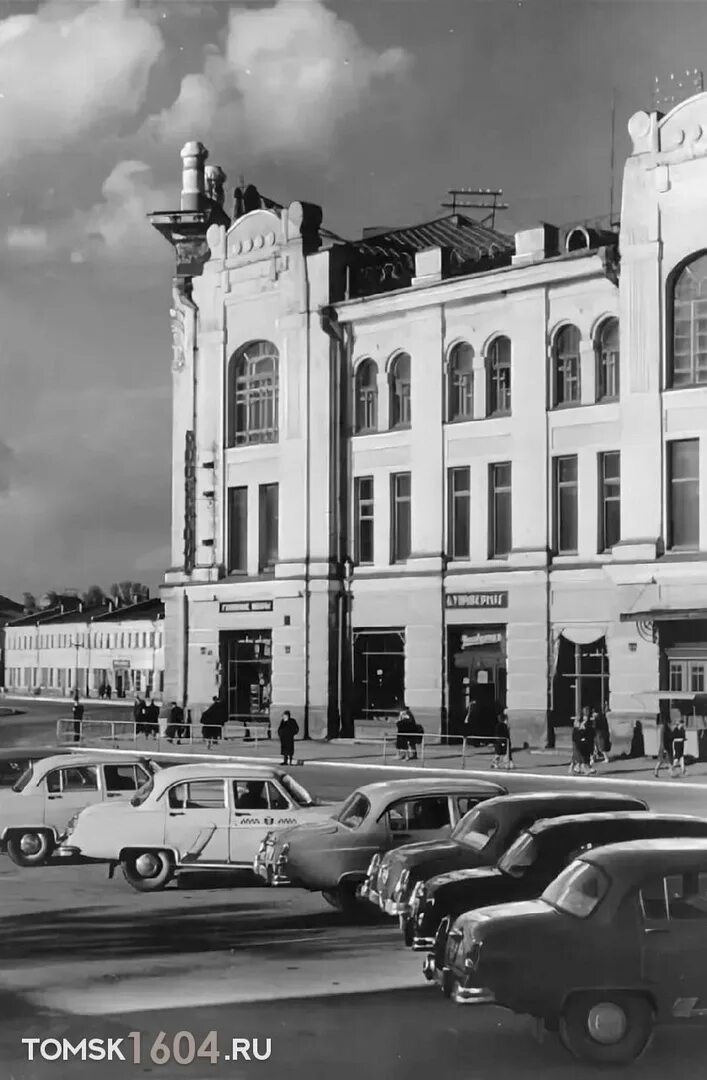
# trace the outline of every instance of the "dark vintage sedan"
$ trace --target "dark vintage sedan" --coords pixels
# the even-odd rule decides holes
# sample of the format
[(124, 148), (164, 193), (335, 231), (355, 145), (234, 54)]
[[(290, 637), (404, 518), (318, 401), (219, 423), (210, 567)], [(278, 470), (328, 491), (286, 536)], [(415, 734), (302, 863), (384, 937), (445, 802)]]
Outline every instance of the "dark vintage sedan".
[(0, 788), (12, 787), (31, 764), (50, 756), (54, 756), (72, 752), (68, 749), (20, 746), (0, 749)]
[(506, 849), (527, 826), (538, 819), (594, 811), (646, 809), (646, 803), (627, 795), (599, 792), (544, 792), (540, 793), (520, 793), (489, 800), (466, 815), (447, 838), (406, 845), (383, 856), (374, 856), (368, 869), (367, 879), (360, 890), (362, 897), (376, 904), (388, 914), (399, 916), (404, 927), (416, 885), (442, 873), (495, 864)]
[(465, 914), (456, 921), (444, 947), (444, 964), (451, 978), (465, 991), (465, 998), (493, 1003), (535, 1018), (544, 1029), (558, 1032), (562, 1043), (576, 1057), (599, 1065), (616, 1066), (629, 1064), (646, 1049), (656, 1024), (704, 1025), (707, 1018), (707, 838), (639, 840), (600, 848), (583, 854), (554, 880), (539, 899), (488, 907)]
[(505, 791), (499, 785), (471, 778), (437, 776), (385, 781), (366, 785), (355, 791), (331, 820), (315, 824), (303, 824), (269, 833), (261, 844), (253, 864), (254, 872), (269, 884), (275, 886), (292, 885), (312, 891), (321, 891), (325, 899), (337, 909), (354, 913), (366, 907), (357, 899), (357, 888), (363, 881), (372, 856), (413, 840), (445, 837), (470, 808)]

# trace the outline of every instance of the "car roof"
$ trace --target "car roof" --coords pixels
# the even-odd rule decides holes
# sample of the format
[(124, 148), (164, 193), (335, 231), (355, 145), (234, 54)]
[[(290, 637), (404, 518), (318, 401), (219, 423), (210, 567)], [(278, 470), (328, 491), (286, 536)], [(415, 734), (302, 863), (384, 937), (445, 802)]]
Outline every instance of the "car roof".
[(213, 778), (215, 773), (218, 777), (231, 778), (260, 779), (264, 780), (283, 775), (285, 769), (270, 765), (232, 764), (224, 764), (212, 761), (201, 763), (192, 763), (175, 765), (160, 772), (156, 778), (170, 784), (181, 781), (188, 781), (200, 778)]
[(505, 795), (505, 790), (501, 785), (476, 779), (471, 777), (467, 780), (451, 777), (430, 777), (428, 778), (410, 778), (382, 781), (360, 786), (357, 790), (371, 799), (376, 799), (397, 795), (404, 796), (408, 794), (422, 796), (427, 794), (452, 793), (467, 793), (472, 792), (496, 796)]
[(53, 768), (62, 766), (69, 767), (77, 767), (104, 764), (131, 764), (141, 761), (149, 760), (149, 755), (136, 752), (123, 752), (106, 756), (99, 754), (83, 753), (79, 752), (70, 754), (54, 754), (50, 756), (46, 756), (37, 761), (38, 772), (42, 774), (49, 772)]
[(25, 759), (40, 760), (49, 756), (67, 756), (73, 752), (70, 748), (65, 749), (54, 747), (16, 746), (8, 748), (0, 748), (0, 760), (10, 760)]
[[(550, 792), (529, 792), (511, 793), (485, 803), (483, 808), (491, 809), (497, 806), (515, 809), (527, 806), (528, 810), (536, 811), (546, 805), (555, 807), (565, 805), (569, 808), (581, 805), (587, 806), (616, 803), (637, 808), (642, 807), (647, 808), (647, 804), (637, 797), (615, 792), (580, 792), (552, 791)], [(542, 816), (538, 811), (538, 817)]]
[(596, 848), (583, 854), (581, 860), (600, 866), (614, 876), (635, 879), (643, 878), (648, 873), (662, 873), (677, 872), (694, 867), (704, 868), (707, 864), (707, 837), (664, 838), (633, 840)]
[(666, 813), (649, 813), (641, 811), (607, 811), (587, 814), (564, 815), (556, 818), (541, 819), (533, 822), (526, 831), (534, 835), (540, 835), (550, 833), (577, 826), (588, 826), (609, 822), (633, 821), (640, 822), (663, 822), (669, 824), (701, 822), (707, 831), (707, 819), (694, 815)]

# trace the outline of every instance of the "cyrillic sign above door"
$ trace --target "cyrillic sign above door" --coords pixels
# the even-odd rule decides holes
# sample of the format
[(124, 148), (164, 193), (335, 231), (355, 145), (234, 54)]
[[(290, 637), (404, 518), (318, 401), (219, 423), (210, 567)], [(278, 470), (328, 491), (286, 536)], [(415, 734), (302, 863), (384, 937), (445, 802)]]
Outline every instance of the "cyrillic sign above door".
[(265, 612), (273, 610), (273, 600), (263, 600), (261, 601), (242, 601), (222, 602), (219, 607), (221, 613)]
[(483, 609), (508, 608), (508, 591), (503, 591), (491, 592), (448, 593), (445, 597), (445, 606), (450, 609)]

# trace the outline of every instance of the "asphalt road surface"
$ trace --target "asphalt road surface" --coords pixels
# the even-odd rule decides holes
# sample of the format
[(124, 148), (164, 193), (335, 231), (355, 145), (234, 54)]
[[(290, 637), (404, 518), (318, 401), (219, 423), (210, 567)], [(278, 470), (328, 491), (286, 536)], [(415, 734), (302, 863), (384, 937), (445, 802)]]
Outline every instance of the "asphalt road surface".
[[(597, 1072), (573, 1062), (552, 1036), (538, 1046), (524, 1020), (492, 1007), (455, 1007), (421, 979), (421, 957), (402, 948), (396, 925), (373, 914), (363, 925), (349, 925), (318, 896), (294, 890), (267, 890), (245, 874), (228, 880), (188, 879), (184, 886), (153, 895), (137, 895), (118, 875), (110, 882), (104, 867), (59, 865), (24, 871), (0, 856), (0, 1079), (8, 1080), (94, 1080), (104, 1074), (117, 1079), (147, 1076), (201, 1080), (217, 1075), (243, 1078), (251, 1073), (308, 1080), (327, 1077), (426, 1080), (443, 1070), (445, 1080), (510, 1080), (517, 1077), (593, 1077)], [(562, 777), (527, 778), (512, 774), (506, 778), (510, 788), (599, 786), (643, 795), (653, 809), (702, 811), (707, 791), (678, 782), (660, 784)], [(142, 1032), (141, 1061), (29, 1061), (22, 1039), (127, 1038), (130, 1031)], [(693, 1029), (679, 1033), (661, 1031), (636, 1073), (647, 1080), (660, 1080), (679, 1063), (680, 1078), (702, 1077), (707, 1035)], [(327, 798), (340, 799), (356, 785), (407, 771), (312, 764), (296, 770), (308, 787)], [(203, 1057), (189, 1064), (151, 1062), (149, 1048), (161, 1030), (170, 1041), (180, 1030), (194, 1033), (197, 1046), (210, 1031), (218, 1032), (220, 1056), (215, 1064)], [(0, 745), (49, 739), (55, 707), (32, 706), (31, 715), (0, 720)], [(258, 1039), (258, 1052), (271, 1054), (266, 1061), (230, 1061), (233, 1038)], [(131, 1059), (134, 1045), (128, 1040), (120, 1049)], [(179, 1045), (189, 1055), (188, 1039)]]

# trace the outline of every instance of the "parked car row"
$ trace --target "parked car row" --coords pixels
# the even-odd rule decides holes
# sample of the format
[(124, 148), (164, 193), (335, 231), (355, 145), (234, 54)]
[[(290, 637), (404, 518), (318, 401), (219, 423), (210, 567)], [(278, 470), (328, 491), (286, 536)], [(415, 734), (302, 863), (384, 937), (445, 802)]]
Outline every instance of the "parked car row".
[[(622, 794), (548, 792), (511, 795), (472, 787), (468, 781), (437, 780), (368, 785), (353, 793), (333, 822), (297, 827), (265, 837), (254, 863), (254, 871), (270, 885), (293, 885), (321, 892), (352, 913), (356, 903), (372, 904), (399, 921), (405, 945), (428, 952), (422, 973), (456, 1004), (495, 1004), (532, 1017), (545, 1029), (558, 1032), (564, 1045), (577, 1057), (598, 1064), (628, 1064), (647, 1047), (655, 1024), (703, 1022), (707, 1015), (707, 819), (688, 815), (651, 813), (644, 801)], [(365, 853), (371, 856), (366, 872), (361, 870)]]

